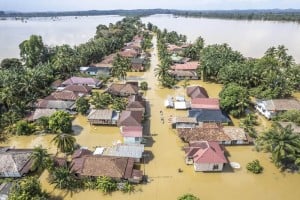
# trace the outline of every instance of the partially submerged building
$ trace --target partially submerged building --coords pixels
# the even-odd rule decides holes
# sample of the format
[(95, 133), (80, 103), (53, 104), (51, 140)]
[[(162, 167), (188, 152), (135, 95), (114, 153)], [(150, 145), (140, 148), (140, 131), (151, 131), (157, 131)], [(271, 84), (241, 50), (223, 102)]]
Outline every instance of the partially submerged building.
[(113, 110), (109, 109), (92, 109), (88, 116), (88, 120), (90, 124), (95, 125), (117, 125), (117, 123), (119, 119), (119, 113)]

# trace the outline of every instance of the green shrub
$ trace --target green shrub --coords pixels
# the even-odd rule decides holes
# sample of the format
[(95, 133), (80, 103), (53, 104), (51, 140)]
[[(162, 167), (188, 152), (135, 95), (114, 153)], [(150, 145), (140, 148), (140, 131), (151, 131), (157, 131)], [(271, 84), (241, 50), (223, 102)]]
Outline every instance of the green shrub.
[(246, 169), (247, 167), (247, 170), (255, 174), (257, 174), (262, 173), (264, 168), (261, 166), (258, 160), (255, 160), (247, 164)]

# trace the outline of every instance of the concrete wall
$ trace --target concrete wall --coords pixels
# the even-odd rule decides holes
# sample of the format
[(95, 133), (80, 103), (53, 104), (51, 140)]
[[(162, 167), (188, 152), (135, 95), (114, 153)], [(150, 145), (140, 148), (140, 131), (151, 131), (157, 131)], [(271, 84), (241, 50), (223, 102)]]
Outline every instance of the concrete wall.
[[(205, 163), (194, 163), (194, 170), (197, 171), (222, 171), (223, 169), (223, 165), (225, 164), (221, 164)], [(216, 169), (214, 169), (214, 165), (216, 165), (219, 167)]]

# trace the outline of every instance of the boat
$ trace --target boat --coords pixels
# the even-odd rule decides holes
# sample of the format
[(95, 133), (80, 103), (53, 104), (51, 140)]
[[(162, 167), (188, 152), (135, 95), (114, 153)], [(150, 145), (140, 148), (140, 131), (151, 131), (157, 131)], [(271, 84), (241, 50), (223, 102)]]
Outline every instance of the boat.
[(230, 166), (235, 169), (240, 169), (241, 167), (241, 165), (239, 163), (235, 162), (230, 162)]

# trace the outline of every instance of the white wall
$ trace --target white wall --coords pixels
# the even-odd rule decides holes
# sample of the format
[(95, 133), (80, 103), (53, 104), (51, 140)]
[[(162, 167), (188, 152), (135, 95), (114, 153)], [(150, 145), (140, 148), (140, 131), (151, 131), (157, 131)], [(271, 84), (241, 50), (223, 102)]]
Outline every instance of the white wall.
[(223, 169), (223, 165), (225, 164), (216, 164), (218, 165), (218, 169), (213, 169), (214, 164), (212, 163), (208, 164), (210, 163), (194, 163), (194, 167), (195, 171), (222, 171)]

